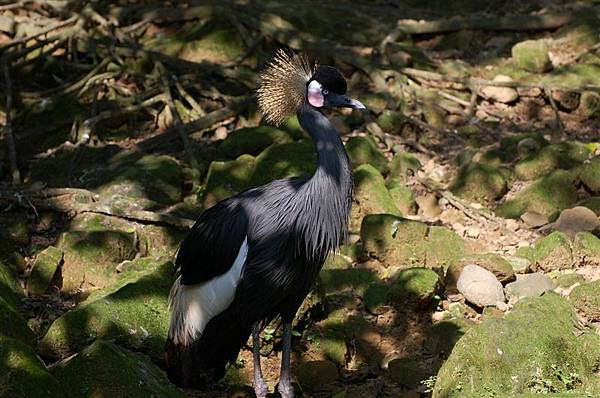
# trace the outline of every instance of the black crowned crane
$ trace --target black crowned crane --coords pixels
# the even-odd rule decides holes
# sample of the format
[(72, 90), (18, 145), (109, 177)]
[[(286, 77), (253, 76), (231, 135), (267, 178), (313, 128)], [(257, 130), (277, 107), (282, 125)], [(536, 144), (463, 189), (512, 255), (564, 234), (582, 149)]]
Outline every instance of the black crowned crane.
[(268, 391), (260, 369), (259, 332), (272, 320), (280, 316), (283, 326), (282, 357), (278, 390), (284, 398), (293, 396), (290, 367), (292, 320), (309, 291), (330, 252), (336, 250), (346, 238), (353, 187), (351, 166), (341, 140), (322, 110), (326, 108), (343, 107), (364, 109), (363, 104), (346, 96), (346, 82), (338, 70), (329, 66), (312, 66), (301, 56), (279, 51), (273, 61), (262, 74), (258, 97), (259, 106), (267, 121), (279, 125), (286, 117), (296, 114), (301, 125), (314, 141), (319, 163), (313, 176), (282, 179), (243, 192), (220, 202), (203, 212), (179, 248), (176, 264), (181, 274), (173, 286), (170, 297), (171, 319), (165, 355), (169, 378), (179, 386), (202, 388), (224, 376), (226, 365), (235, 361), (240, 349), (253, 334), (254, 386), (257, 397), (265, 397)]

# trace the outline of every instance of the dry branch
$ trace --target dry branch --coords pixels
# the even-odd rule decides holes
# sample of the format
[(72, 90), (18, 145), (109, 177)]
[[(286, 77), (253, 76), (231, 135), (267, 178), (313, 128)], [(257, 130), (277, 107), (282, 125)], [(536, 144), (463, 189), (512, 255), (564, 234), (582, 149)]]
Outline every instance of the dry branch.
[(436, 20), (432, 21), (398, 20), (396, 27), (397, 30), (410, 34), (421, 34), (446, 33), (461, 30), (511, 31), (524, 31), (547, 30), (556, 29), (575, 20), (575, 15), (562, 13), (560, 14), (530, 15), (510, 15), (502, 17), (484, 17), (478, 16)]
[(11, 118), (13, 100), (12, 83), (10, 77), (10, 70), (8, 62), (5, 58), (2, 63), (5, 83), (6, 97), (6, 119), (4, 129), (4, 138), (6, 142), (9, 160), (9, 165), (11, 173), (13, 185), (19, 185), (21, 181), (20, 173), (17, 164), (17, 159), (15, 143), (12, 127), (12, 116)]
[(195, 221), (189, 219), (181, 218), (166, 214), (138, 209), (132, 206), (124, 208), (111, 206), (112, 198), (104, 198), (88, 190), (73, 188), (48, 188), (43, 190), (33, 191), (0, 190), (0, 204), (4, 206), (9, 205), (16, 205), (31, 208), (38, 208), (75, 214), (86, 213), (94, 213), (112, 216), (144, 224), (152, 224), (173, 226), (181, 228), (190, 228)]
[(591, 85), (589, 84), (577, 86), (571, 86), (547, 83), (537, 83), (517, 81), (497, 81), (478, 78), (462, 78), (449, 76), (434, 72), (412, 68), (404, 68), (400, 71), (412, 78), (445, 82), (458, 83), (467, 88), (473, 86), (489, 86), (519, 88), (537, 88), (541, 90), (547, 89), (552, 90), (562, 90), (574, 92), (593, 91), (600, 92), (600, 85)]

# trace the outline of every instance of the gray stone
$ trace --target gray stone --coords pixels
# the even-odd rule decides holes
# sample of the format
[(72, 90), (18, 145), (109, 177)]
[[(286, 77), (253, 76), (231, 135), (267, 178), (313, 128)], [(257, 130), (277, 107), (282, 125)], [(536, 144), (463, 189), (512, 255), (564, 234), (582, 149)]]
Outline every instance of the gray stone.
[(468, 301), (478, 306), (482, 307), (494, 305), (500, 301), (504, 302), (504, 294), (501, 283), (498, 281), (493, 273), (483, 268), (473, 264), (468, 264), (463, 269), (458, 279), (457, 288), (464, 296)]
[(573, 208), (563, 210), (558, 218), (553, 224), (553, 228), (564, 233), (573, 239), (578, 232), (592, 232), (600, 227), (600, 220), (592, 210), (586, 207), (581, 206), (577, 206)]
[(534, 211), (526, 211), (526, 212), (522, 214), (520, 218), (529, 226), (534, 228), (542, 226), (546, 224), (549, 222), (548, 218), (544, 215)]
[[(517, 90), (511, 87), (507, 87), (487, 86), (482, 89), (482, 95), (487, 99), (491, 99), (498, 102), (504, 103), (508, 103), (516, 101), (519, 97)], [(509, 77), (504, 75), (498, 75), (494, 77), (493, 81), (498, 82), (510, 82), (513, 80)]]
[(554, 282), (547, 276), (541, 273), (534, 273), (530, 274), (517, 275), (517, 281), (508, 284), (505, 289), (506, 295), (510, 302), (514, 303), (523, 298), (528, 297), (536, 297), (547, 291), (552, 291), (555, 287)]

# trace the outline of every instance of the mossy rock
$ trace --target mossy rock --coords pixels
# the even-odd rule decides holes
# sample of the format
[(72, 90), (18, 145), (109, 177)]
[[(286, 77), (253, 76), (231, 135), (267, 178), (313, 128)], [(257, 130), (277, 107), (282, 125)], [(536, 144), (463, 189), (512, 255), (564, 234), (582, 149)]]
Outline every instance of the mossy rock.
[(54, 246), (50, 246), (38, 254), (33, 265), (27, 280), (27, 290), (29, 294), (36, 295), (41, 295), (46, 293), (52, 282), (57, 271), (63, 262), (63, 252), (55, 247)]
[[(483, 253), (479, 254), (472, 254), (461, 258), (456, 265), (461, 270), (466, 264), (475, 264), (493, 273), (500, 282), (504, 284), (515, 280), (515, 273), (511, 264), (511, 263), (499, 254), (495, 253)], [(457, 276), (461, 273), (457, 269), (458, 273)]]
[(32, 163), (31, 175), (32, 180), (43, 181), (51, 187), (75, 186), (92, 190), (103, 195), (110, 196), (117, 195), (136, 199), (138, 207), (152, 209), (158, 205), (173, 204), (179, 202), (182, 197), (183, 179), (180, 166), (174, 158), (164, 155), (143, 154), (122, 149), (114, 144), (99, 148), (85, 147), (74, 149), (67, 149), (57, 152), (54, 156), (38, 160)]
[(415, 388), (419, 387), (422, 381), (427, 379), (431, 374), (423, 365), (423, 364), (416, 360), (407, 358), (396, 358), (388, 363), (388, 372), (392, 380), (408, 388)]
[(395, 203), (397, 208), (404, 214), (415, 214), (417, 209), (414, 192), (400, 181), (398, 178), (394, 178), (388, 181), (387, 185), (389, 193)]
[(366, 290), (363, 295), (363, 301), (368, 311), (373, 314), (379, 314), (383, 312), (386, 305), (388, 304), (389, 300), (388, 301), (390, 287), (387, 283), (377, 282), (375, 283), (371, 283)]
[(65, 397), (65, 392), (59, 383), (48, 371), (33, 349), (28, 345), (19, 340), (11, 338), (0, 336), (0, 395), (4, 397), (17, 398), (46, 398)]
[(263, 150), (274, 144), (278, 144), (289, 143), (301, 137), (299, 132), (292, 133), (269, 126), (260, 126), (255, 127), (244, 128), (233, 131), (227, 137), (218, 147), (218, 152), (220, 156), (231, 159), (235, 159), (244, 154), (249, 154), (255, 156), (259, 155)]
[(576, 263), (585, 266), (600, 266), (600, 239), (594, 235), (588, 232), (580, 232), (575, 235), (573, 243), (573, 256)]
[(592, 321), (600, 321), (600, 280), (582, 284), (574, 288), (569, 295), (569, 299), (575, 308), (588, 319)]
[(324, 267), (319, 274), (319, 286), (325, 294), (338, 293), (344, 291), (353, 291), (362, 296), (366, 290), (370, 285), (378, 280), (377, 275), (372, 271), (368, 269), (359, 267), (353, 267), (349, 266), (345, 267), (337, 267), (335, 268), (330, 265), (328, 267)]
[(351, 137), (347, 142), (345, 146), (351, 161), (353, 168), (355, 168), (363, 164), (369, 164), (377, 169), (382, 174), (388, 172), (388, 163), (386, 158), (377, 145), (372, 137), (368, 136), (357, 136), (355, 137)]
[(586, 91), (581, 94), (579, 108), (584, 117), (591, 119), (595, 119), (600, 118), (600, 95), (594, 92)]
[(555, 393), (566, 393), (577, 388), (597, 395), (600, 386), (594, 373), (600, 356), (600, 337), (591, 333), (581, 333), (573, 307), (564, 299), (554, 293), (547, 293), (540, 297), (522, 299), (503, 319), (489, 318), (467, 332), (454, 347), (451, 354), (438, 373), (432, 398), (475, 397), (484, 391), (490, 396), (515, 396), (519, 394), (536, 392), (544, 380), (551, 385)]
[(309, 176), (314, 173), (316, 166), (316, 155), (313, 142), (307, 141), (300, 141), (288, 143), (272, 145), (263, 151), (256, 159), (251, 185), (258, 186), (265, 184), (273, 180), (298, 176)]
[(370, 214), (378, 214), (385, 213), (399, 216), (403, 215), (397, 207), (385, 184), (383, 177), (374, 167), (368, 164), (363, 164), (355, 169), (354, 174), (354, 182), (355, 186), (354, 199), (354, 205), (351, 212), (350, 231), (358, 231), (360, 227), (361, 221), (364, 217)]
[(20, 312), (18, 307), (0, 297), (0, 337), (5, 337), (17, 339), (28, 345), (33, 345), (35, 340), (35, 336)]
[(429, 353), (438, 355), (443, 358), (452, 352), (453, 348), (457, 343), (469, 330), (475, 326), (475, 322), (464, 318), (457, 319), (447, 320), (436, 323), (431, 329), (430, 329), (424, 343), (424, 347)]
[(560, 273), (552, 278), (556, 286), (566, 290), (576, 284), (581, 284), (585, 282), (585, 278), (580, 274), (574, 272), (569, 273)]
[(137, 243), (138, 239), (135, 227), (131, 224), (121, 219), (104, 215), (83, 213), (77, 216), (72, 220), (69, 231), (61, 234), (56, 245), (64, 254), (64, 263), (62, 267), (62, 290), (66, 292), (75, 292), (82, 288), (97, 287), (105, 287), (116, 280), (116, 267), (120, 262), (133, 259), (138, 254)]
[(407, 176), (416, 174), (417, 171), (421, 169), (422, 166), (419, 160), (413, 155), (409, 153), (403, 152), (397, 152), (393, 157), (390, 163), (390, 173), (389, 173), (391, 177), (396, 177), (401, 180), (405, 180)]
[(442, 268), (445, 270), (459, 259), (470, 252), (466, 245), (464, 240), (454, 231), (444, 227), (436, 226), (430, 226), (428, 232), (426, 241), (423, 246), (426, 252), (426, 266), (429, 268)]
[(377, 118), (376, 122), (383, 131), (389, 133), (394, 133), (399, 129), (405, 118), (401, 112), (394, 111), (386, 109)]
[(441, 282), (438, 274), (430, 269), (417, 267), (403, 270), (391, 281), (388, 296), (390, 302), (398, 307), (404, 308), (408, 306), (418, 309), (422, 309), (428, 307), (433, 301), (435, 296), (439, 293), (441, 286)]
[(451, 191), (459, 196), (474, 202), (490, 203), (504, 195), (507, 190), (507, 184), (506, 179), (502, 173), (496, 168), (485, 164), (477, 163), (470, 163), (459, 170), (457, 175), (451, 186)]
[(530, 72), (539, 73), (547, 72), (552, 69), (552, 63), (548, 54), (548, 48), (546, 44), (543, 40), (527, 40), (514, 45), (512, 49), (512, 59), (514, 64), (519, 68)]
[(13, 268), (8, 266), (7, 264), (0, 259), (0, 298), (9, 304), (12, 308), (17, 308), (19, 302), (21, 297), (23, 296), (23, 292), (19, 283), (17, 280), (17, 275)]
[(600, 216), (600, 196), (595, 196), (586, 199), (578, 205), (586, 207), (592, 210), (596, 215)]
[(156, 257), (173, 257), (182, 241), (189, 231), (183, 229), (171, 227), (166, 227), (148, 224), (136, 224), (136, 231), (138, 238), (138, 250), (143, 256)]
[(52, 358), (63, 358), (82, 349), (98, 338), (113, 339), (124, 347), (143, 352), (149, 355), (156, 361), (161, 361), (169, 322), (167, 299), (172, 281), (173, 265), (169, 261), (155, 264), (145, 272), (132, 274), (128, 279), (119, 281), (117, 290), (108, 287), (104, 293), (99, 292), (93, 295), (73, 310), (64, 314), (53, 323), (39, 345), (41, 352), (46, 356)]
[(577, 201), (577, 189), (575, 185), (575, 181), (576, 177), (574, 173), (562, 170), (558, 170), (537, 180), (516, 194), (514, 198), (508, 200), (498, 207), (496, 214), (501, 217), (508, 218), (517, 218), (527, 211), (531, 211), (536, 212), (550, 218), (557, 215), (557, 213), (567, 208), (573, 207)]
[(376, 114), (380, 114), (385, 110), (392, 107), (389, 100), (389, 97), (383, 93), (370, 92), (362, 95), (360, 99), (363, 104), (365, 105), (368, 110)]
[(536, 268), (540, 268), (545, 271), (549, 271), (567, 269), (571, 269), (573, 266), (573, 257), (571, 243), (567, 235), (558, 231), (556, 231), (540, 239), (536, 243), (534, 256)]
[[(236, 29), (229, 25), (226, 29), (211, 22), (212, 29), (205, 25), (198, 30), (194, 29), (188, 32), (182, 32), (174, 39), (182, 43), (177, 55), (184, 60), (192, 62), (205, 62), (224, 63), (233, 61), (243, 53), (244, 49), (244, 44)], [(177, 50), (176, 45), (174, 50)]]
[(426, 224), (416, 221), (401, 218), (390, 214), (374, 214), (364, 217), (361, 227), (361, 240), (365, 251), (371, 256), (377, 259), (386, 266), (399, 266), (407, 268), (424, 264), (425, 254), (425, 249), (420, 245), (424, 242), (428, 232), (428, 228)]
[(581, 181), (586, 187), (588, 189), (595, 194), (600, 194), (600, 157), (596, 156), (589, 163), (585, 164), (580, 168), (579, 173), (579, 177)]
[(503, 138), (500, 142), (500, 149), (499, 153), (504, 162), (511, 161), (517, 158), (517, 156), (524, 157), (530, 156), (538, 152), (542, 148), (549, 144), (542, 134), (538, 133), (525, 133)]
[(232, 161), (214, 161), (210, 164), (206, 178), (204, 190), (201, 192), (199, 200), (205, 209), (211, 207), (220, 201), (251, 187), (251, 179), (254, 171), (255, 159), (252, 155), (243, 155)]
[(156, 397), (186, 397), (181, 391), (169, 383), (164, 372), (151, 362), (149, 358), (138, 353), (129, 352), (110, 342), (98, 340), (77, 354), (53, 365), (50, 373), (58, 380), (65, 390), (65, 396), (71, 398), (85, 397), (112, 398), (139, 396)]
[(588, 159), (590, 152), (586, 146), (577, 142), (565, 142), (565, 143), (549, 145), (543, 148), (538, 152), (528, 156), (518, 162), (515, 166), (515, 175), (518, 179), (525, 180), (534, 180), (548, 174), (557, 169), (571, 169), (581, 164)]
[(325, 385), (335, 382), (338, 378), (339, 374), (336, 366), (333, 362), (325, 360), (319, 360), (315, 361), (302, 362), (297, 367), (297, 372), (298, 380), (303, 390), (310, 391), (315, 391), (320, 389)]

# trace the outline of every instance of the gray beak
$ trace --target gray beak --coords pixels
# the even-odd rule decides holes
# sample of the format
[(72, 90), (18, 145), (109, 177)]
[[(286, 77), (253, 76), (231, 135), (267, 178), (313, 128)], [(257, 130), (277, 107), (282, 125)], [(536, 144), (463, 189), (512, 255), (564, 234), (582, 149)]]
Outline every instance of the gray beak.
[(328, 107), (345, 107), (355, 109), (367, 109), (360, 101), (351, 98), (345, 95), (341, 95), (337, 94), (329, 93), (326, 98)]

